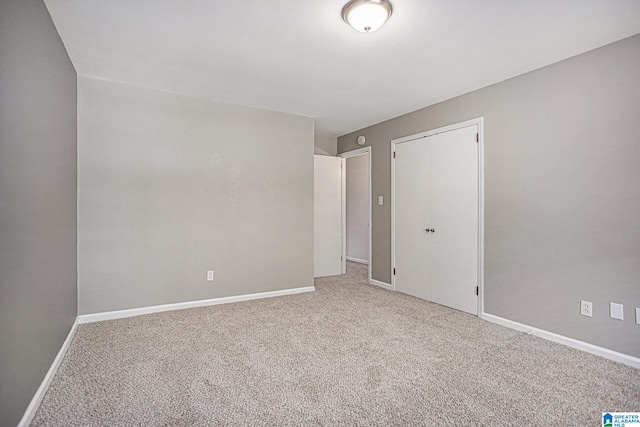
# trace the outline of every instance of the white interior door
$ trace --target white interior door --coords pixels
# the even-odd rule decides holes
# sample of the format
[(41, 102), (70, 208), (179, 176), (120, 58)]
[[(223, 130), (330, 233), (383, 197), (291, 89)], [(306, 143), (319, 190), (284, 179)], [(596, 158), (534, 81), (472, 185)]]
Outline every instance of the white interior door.
[(342, 166), (343, 159), (336, 157), (314, 155), (314, 277), (319, 277), (335, 275), (340, 275), (342, 271)]
[(396, 290), (477, 315), (478, 257), (478, 224), (479, 206), (477, 126), (469, 126), (396, 144), (394, 166), (394, 248), (395, 270), (394, 282)]
[(430, 152), (428, 144), (421, 139), (403, 143), (396, 146), (395, 173), (395, 280), (396, 290), (405, 293), (431, 301), (431, 237), (425, 228), (429, 225), (430, 205), (431, 198), (425, 196), (430, 192)]
[(428, 139), (431, 152), (431, 180), (430, 191), (431, 205), (430, 226), (436, 231), (429, 234), (434, 248), (431, 252), (432, 266), (432, 301), (444, 305), (477, 315), (478, 257), (478, 147), (476, 141), (477, 127), (473, 126), (435, 135)]

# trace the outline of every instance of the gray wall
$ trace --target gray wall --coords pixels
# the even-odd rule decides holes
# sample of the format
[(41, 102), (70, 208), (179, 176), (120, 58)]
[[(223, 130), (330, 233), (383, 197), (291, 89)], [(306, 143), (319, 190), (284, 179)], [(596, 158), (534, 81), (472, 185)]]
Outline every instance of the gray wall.
[(13, 426), (18, 423), (71, 329), (77, 314), (76, 283), (76, 73), (42, 1), (0, 1), (0, 425)]
[(367, 154), (346, 158), (346, 256), (361, 260), (368, 261), (369, 255), (369, 231), (368, 227), (369, 219), (369, 160)]
[[(81, 77), (79, 84), (79, 312), (84, 314), (309, 286), (313, 286), (313, 156), (314, 122), (311, 118), (228, 104), (133, 86)], [(215, 270), (215, 281), (206, 282), (206, 270)]]
[[(635, 356), (640, 356), (640, 326), (634, 324), (634, 307), (640, 307), (640, 133), (637, 128), (640, 109), (640, 34), (633, 37), (465, 95), (340, 137), (337, 151), (344, 152), (357, 148), (356, 137), (363, 134), (372, 146), (373, 198), (382, 195), (390, 202), (390, 143), (392, 139), (482, 116), (485, 121), (485, 310), (489, 313)], [(390, 230), (390, 203), (373, 206), (373, 279), (390, 282), (391, 257)], [(608, 318), (609, 301), (624, 303), (625, 318), (622, 322)], [(579, 315), (580, 298), (593, 302), (593, 319)]]
[(337, 153), (337, 137), (333, 136), (329, 136), (321, 134), (315, 134), (314, 139), (314, 154), (335, 156)]

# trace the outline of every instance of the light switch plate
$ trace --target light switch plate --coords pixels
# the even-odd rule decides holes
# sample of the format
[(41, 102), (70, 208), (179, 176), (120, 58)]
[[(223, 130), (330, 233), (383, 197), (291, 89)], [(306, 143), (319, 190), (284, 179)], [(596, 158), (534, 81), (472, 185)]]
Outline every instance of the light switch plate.
[(636, 307), (635, 310), (635, 318), (636, 324), (640, 325), (640, 308)]
[(379, 196), (378, 199), (378, 205), (382, 206), (383, 204), (383, 196)]
[(610, 317), (614, 319), (623, 320), (623, 305), (621, 304), (610, 302)]

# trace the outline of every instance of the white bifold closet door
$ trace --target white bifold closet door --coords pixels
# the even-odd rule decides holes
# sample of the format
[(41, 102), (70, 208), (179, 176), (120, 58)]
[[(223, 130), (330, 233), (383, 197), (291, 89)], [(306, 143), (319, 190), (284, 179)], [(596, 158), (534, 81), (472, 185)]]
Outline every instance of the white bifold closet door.
[(395, 282), (396, 290), (477, 315), (478, 257), (478, 161), (477, 126), (471, 126), (397, 144), (395, 163)]
[(342, 274), (342, 163), (344, 159), (336, 157), (314, 155), (314, 277), (338, 275)]
[(430, 191), (431, 182), (430, 175), (430, 147), (422, 138), (396, 145), (395, 173), (395, 290), (428, 300), (432, 300), (431, 271), (431, 235), (425, 231), (430, 225), (431, 198), (426, 196)]

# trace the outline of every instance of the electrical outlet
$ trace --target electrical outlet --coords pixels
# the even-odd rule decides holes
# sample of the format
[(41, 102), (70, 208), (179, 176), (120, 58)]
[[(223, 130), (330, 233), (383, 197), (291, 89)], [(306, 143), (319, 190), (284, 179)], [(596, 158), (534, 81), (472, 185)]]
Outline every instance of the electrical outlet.
[(636, 324), (639, 325), (640, 325), (640, 308), (636, 307), (635, 310)]
[(207, 281), (213, 281), (214, 279), (214, 271), (207, 271)]
[(580, 314), (584, 316), (592, 317), (592, 302), (581, 300), (581, 309)]

